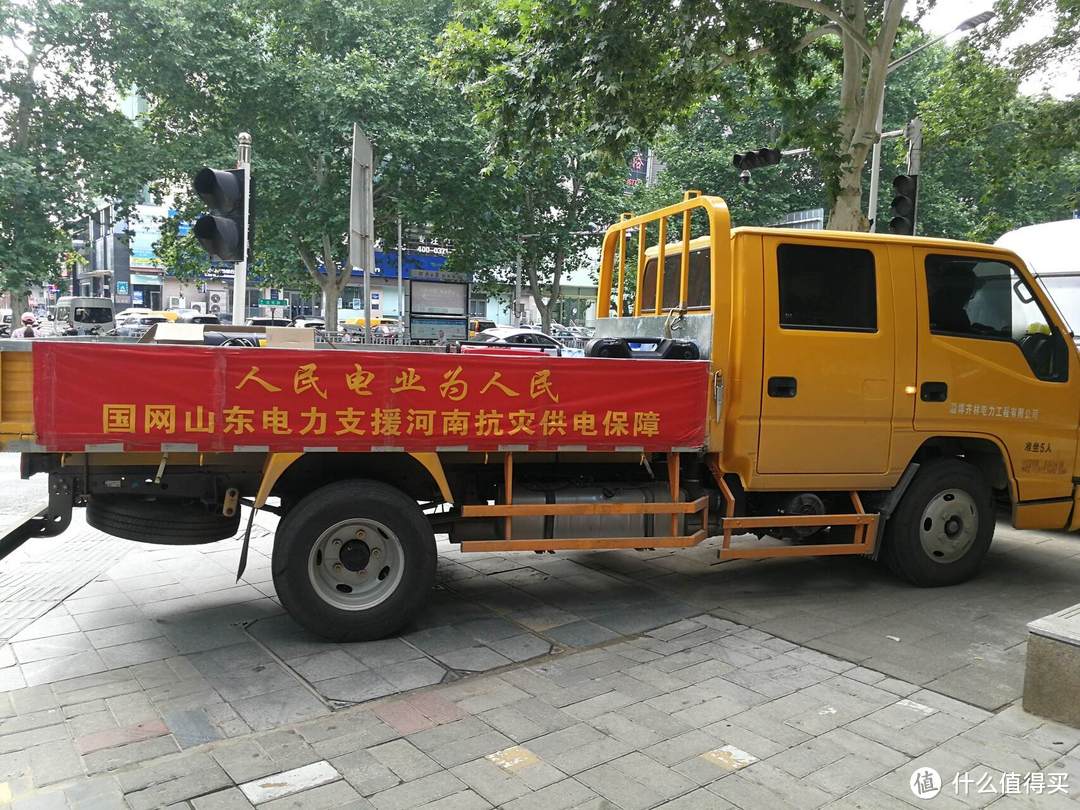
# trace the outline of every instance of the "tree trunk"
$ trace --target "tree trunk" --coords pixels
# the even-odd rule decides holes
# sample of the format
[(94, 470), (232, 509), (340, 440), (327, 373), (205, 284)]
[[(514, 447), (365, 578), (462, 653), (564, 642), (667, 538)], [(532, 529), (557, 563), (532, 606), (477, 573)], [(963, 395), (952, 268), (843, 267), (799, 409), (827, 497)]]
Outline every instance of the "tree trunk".
[(534, 299), (541, 318), (541, 331), (545, 334), (550, 334), (551, 328), (551, 302), (544, 303), (537, 298)]
[(847, 170), (840, 178), (840, 189), (831, 209), (827, 228), (833, 230), (867, 231), (869, 227), (868, 221), (862, 210), (861, 169), (864, 161), (860, 161), (858, 172)]
[(323, 234), (321, 238), (324, 273), (318, 272), (318, 261), (314, 252), (298, 240), (295, 240), (298, 253), (310, 278), (317, 284), (323, 296), (323, 315), (326, 332), (336, 332), (338, 328), (338, 300), (350, 278), (351, 268), (345, 267), (338, 272), (332, 253), (332, 242), (328, 234)]
[[(844, 160), (837, 180), (838, 188), (830, 212), (828, 225), (830, 229), (864, 231), (869, 230), (869, 221), (862, 211), (862, 175), (871, 147), (880, 137), (877, 114), (882, 101), (889, 63), (905, 0), (892, 0), (885, 3), (880, 27), (873, 43), (866, 42), (867, 25), (864, 0), (842, 0), (841, 18), (829, 18), (842, 25), (843, 61), (840, 98), (841, 115), (839, 131)], [(825, 14), (824, 7), (785, 0), (792, 5), (812, 8)]]
[(19, 292), (9, 291), (9, 297), (11, 304), (11, 327), (13, 331), (20, 322), (21, 315), (30, 310), (29, 301), (29, 292), (24, 290)]
[(323, 314), (325, 325), (326, 332), (333, 332), (337, 331), (338, 319), (338, 295), (335, 284), (329, 284), (320, 284), (323, 294)]
[(315, 254), (305, 245), (295, 239), (298, 254), (310, 278), (314, 281), (321, 291), (323, 299), (323, 314), (326, 331), (337, 331), (337, 301), (338, 295), (336, 279), (328, 273), (318, 273), (318, 264)]
[[(325, 276), (327, 285), (324, 289), (327, 300), (324, 315), (325, 327), (327, 332), (336, 332), (338, 328), (338, 310), (337, 301), (342, 295), (351, 277), (351, 267), (346, 260), (342, 268), (338, 271), (333, 249), (333, 243), (329, 234), (324, 232), (321, 236), (323, 266), (327, 271)], [(370, 272), (369, 268), (364, 271)]]

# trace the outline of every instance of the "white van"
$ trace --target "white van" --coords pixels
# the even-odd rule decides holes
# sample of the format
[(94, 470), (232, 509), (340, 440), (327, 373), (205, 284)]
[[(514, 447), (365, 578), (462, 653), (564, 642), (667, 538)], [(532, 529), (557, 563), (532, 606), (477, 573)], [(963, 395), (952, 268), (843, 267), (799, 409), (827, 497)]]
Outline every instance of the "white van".
[(1053, 301), (1074, 335), (1080, 335), (1080, 219), (1070, 219), (1028, 226), (1003, 234), (994, 244), (1013, 250), (1022, 258), (1032, 273)]
[(90, 334), (103, 334), (115, 328), (113, 300), (106, 298), (63, 296), (58, 299), (54, 312), (54, 328), (57, 334), (63, 334), (72, 330), (81, 335)]

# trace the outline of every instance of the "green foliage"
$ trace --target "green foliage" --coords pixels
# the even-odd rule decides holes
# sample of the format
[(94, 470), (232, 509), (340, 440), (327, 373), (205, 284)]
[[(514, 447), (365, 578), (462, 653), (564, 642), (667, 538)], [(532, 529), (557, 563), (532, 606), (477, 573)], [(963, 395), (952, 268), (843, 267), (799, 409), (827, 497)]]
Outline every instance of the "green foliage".
[[(906, 66), (892, 76), (885, 128), (903, 126), (904, 116), (916, 111), (925, 124), (918, 219), (920, 234), (993, 242), (1002, 232), (1028, 224), (1067, 218), (1077, 206), (1080, 189), (1080, 141), (1077, 137), (1077, 100), (1063, 102), (1047, 97), (1030, 97), (1019, 94), (1017, 73), (991, 63), (978, 48), (965, 46), (949, 49), (937, 46), (920, 58), (923, 64)], [(904, 158), (902, 143), (895, 143), (884, 154), (879, 217), (887, 221), (892, 177), (903, 170)]]
[(95, 197), (113, 200), (120, 215), (134, 202), (156, 164), (142, 131), (115, 109), (116, 87), (112, 79), (120, 73), (118, 52), (103, 34), (101, 9), (93, 3), (35, 1), (23, 3), (0, 2), (0, 162), (0, 288), (23, 296), (30, 285), (56, 278), (60, 256), (72, 246), (64, 227), (88, 212)]
[[(567, 133), (581, 134), (610, 156), (620, 157), (639, 144), (655, 141), (667, 127), (689, 121), (700, 102), (707, 100), (735, 114), (753, 93), (771, 92), (785, 140), (812, 147), (830, 201), (840, 197), (843, 175), (860, 170), (867, 148), (857, 113), (874, 91), (867, 83), (863, 53), (875, 49), (872, 36), (885, 37), (878, 63), (888, 55), (893, 29), (877, 31), (865, 21), (882, 17), (882, 3), (846, 3), (844, 15), (830, 3), (758, 2), (731, 0), (718, 7), (710, 0), (681, 0), (677, 2), (576, 0), (481, 0), (463, 5), (444, 37), (445, 54), (457, 67), (456, 73), (480, 111), (480, 121), (491, 130), (494, 149), (504, 155), (518, 154)], [(732, 65), (746, 65), (741, 80), (733, 80)], [(844, 48), (837, 47), (843, 21)]]

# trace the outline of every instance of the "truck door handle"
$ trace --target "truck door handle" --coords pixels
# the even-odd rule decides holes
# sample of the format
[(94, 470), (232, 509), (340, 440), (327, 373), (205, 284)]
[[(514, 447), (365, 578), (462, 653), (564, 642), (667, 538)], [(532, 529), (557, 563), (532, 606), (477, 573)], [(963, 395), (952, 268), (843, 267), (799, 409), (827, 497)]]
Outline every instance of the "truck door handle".
[(948, 388), (946, 383), (934, 381), (932, 382), (925, 382), (921, 385), (920, 394), (922, 401), (929, 402), (946, 402), (948, 394)]
[(767, 388), (767, 392), (770, 397), (781, 398), (792, 398), (796, 396), (797, 392), (797, 379), (793, 377), (784, 377), (776, 376), (768, 378)]

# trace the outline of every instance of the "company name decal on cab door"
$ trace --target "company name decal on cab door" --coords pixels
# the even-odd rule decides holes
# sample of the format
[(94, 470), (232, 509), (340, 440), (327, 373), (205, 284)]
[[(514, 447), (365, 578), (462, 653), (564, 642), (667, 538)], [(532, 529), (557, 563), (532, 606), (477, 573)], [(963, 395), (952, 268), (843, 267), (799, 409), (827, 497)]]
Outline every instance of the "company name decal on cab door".
[(1039, 419), (1040, 412), (1038, 408), (1028, 408), (996, 404), (974, 403), (958, 403), (954, 402), (949, 404), (949, 415), (977, 416), (1034, 421)]

